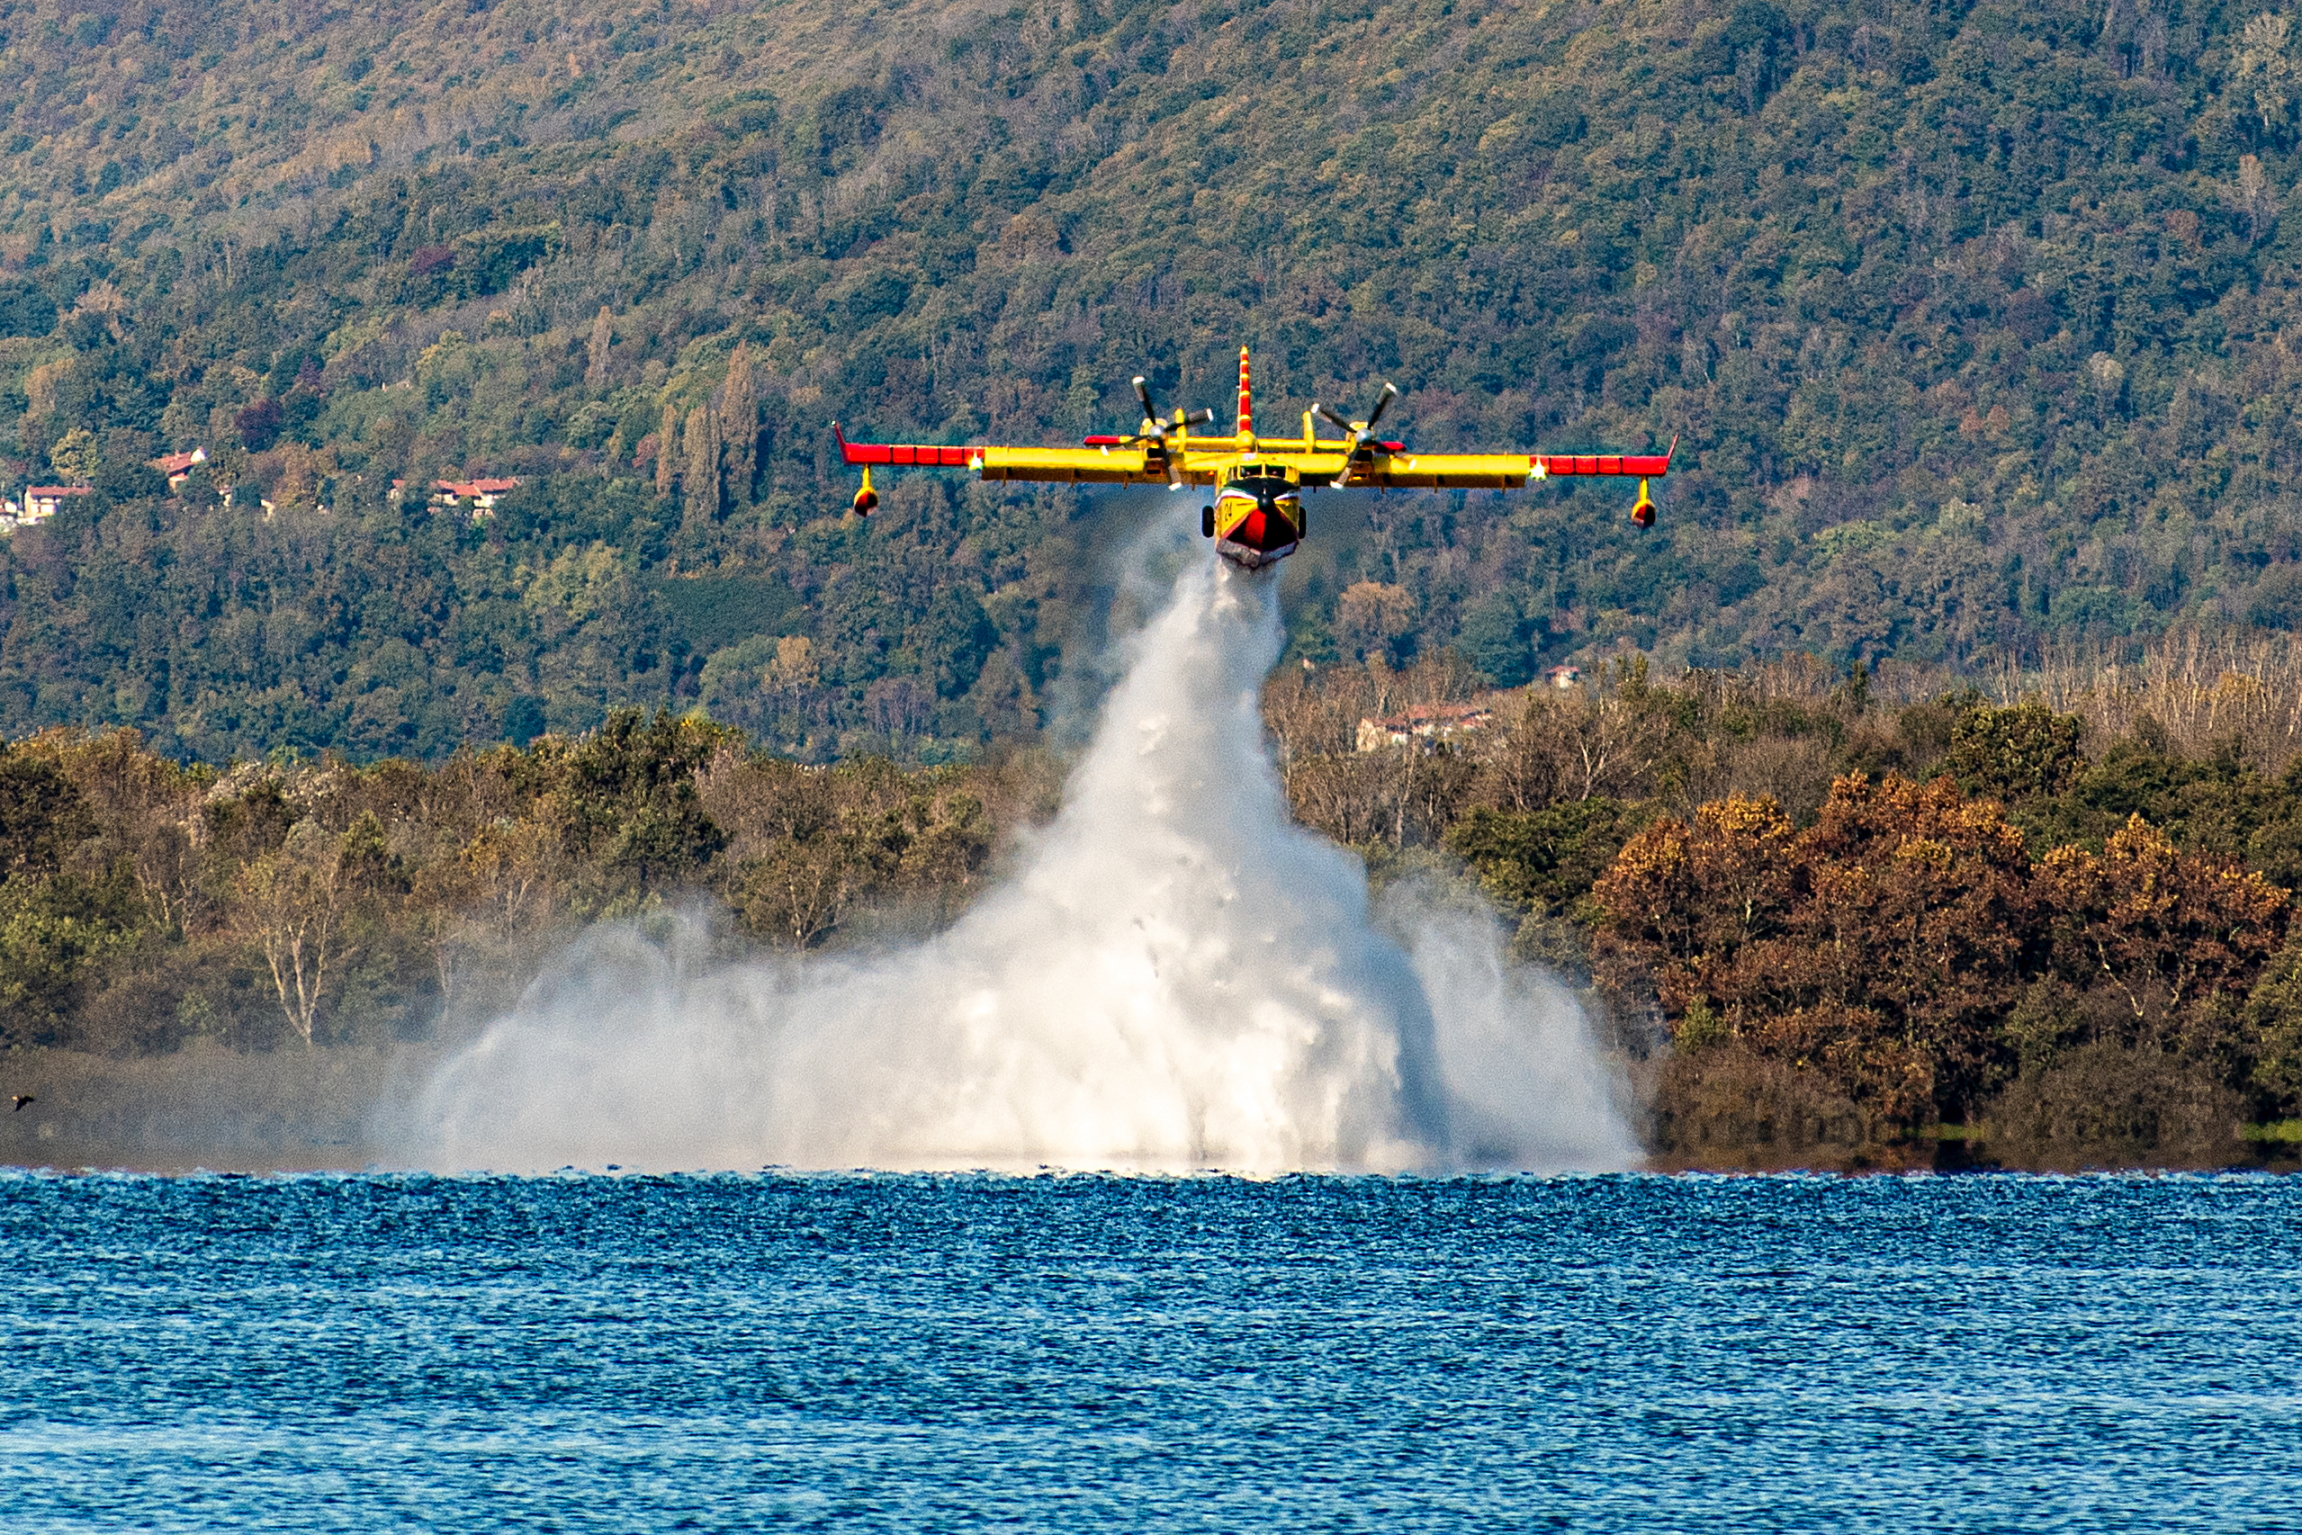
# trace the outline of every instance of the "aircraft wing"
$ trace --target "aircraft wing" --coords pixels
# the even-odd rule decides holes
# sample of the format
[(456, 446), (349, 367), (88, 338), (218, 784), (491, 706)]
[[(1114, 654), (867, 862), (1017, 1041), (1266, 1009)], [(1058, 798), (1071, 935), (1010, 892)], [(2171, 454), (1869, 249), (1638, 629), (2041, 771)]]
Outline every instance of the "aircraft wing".
[(1348, 485), (1388, 488), (1519, 488), (1532, 481), (1558, 476), (1600, 476), (1661, 477), (1669, 471), (1669, 455), (1424, 454), (1401, 451), (1366, 457), (1354, 465)]
[(849, 443), (835, 424), (834, 431), (846, 465), (868, 467), (946, 467), (972, 470), (985, 480), (1022, 480), (1076, 483), (1167, 483), (1166, 468), (1141, 446), (1103, 445), (1074, 448), (1051, 448), (986, 445), (959, 446)]
[(1168, 478), (1164, 462), (1140, 446), (1105, 446), (1070, 448), (989, 446), (979, 450), (973, 464), (982, 480), (1050, 481), (1066, 483), (1165, 484)]
[[(981, 479), (1114, 484), (1221, 484), (1243, 453), (1294, 465), (1307, 484), (1330, 482), (1346, 466), (1347, 443), (1279, 438), (1253, 439), (1187, 437), (1176, 443), (1172, 472), (1168, 454), (1137, 439), (1091, 439), (1079, 448), (979, 445), (957, 446), (850, 443), (835, 423), (833, 429), (847, 465), (865, 467), (946, 467), (973, 470)], [(1672, 453), (1639, 455), (1479, 454), (1414, 453), (1395, 443), (1380, 443), (1350, 462), (1350, 487), (1499, 489), (1524, 487), (1530, 480), (1575, 476), (1663, 477), (1668, 472)]]

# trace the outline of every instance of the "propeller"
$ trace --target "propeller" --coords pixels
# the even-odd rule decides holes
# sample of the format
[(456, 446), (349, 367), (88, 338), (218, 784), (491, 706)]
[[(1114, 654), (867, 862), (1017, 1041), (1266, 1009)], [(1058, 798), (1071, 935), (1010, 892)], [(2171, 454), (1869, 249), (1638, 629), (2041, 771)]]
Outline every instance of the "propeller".
[(1138, 432), (1123, 440), (1132, 443), (1155, 443), (1166, 462), (1170, 490), (1181, 489), (1180, 467), (1169, 449), (1169, 432), (1213, 421), (1213, 411), (1205, 409), (1187, 413), (1178, 409), (1170, 420), (1162, 420), (1156, 408), (1144, 377), (1136, 376), (1131, 382), (1142, 408), (1144, 422), (1151, 430)]
[(1368, 417), (1362, 421), (1349, 421), (1324, 405), (1315, 403), (1312, 410), (1348, 435), (1351, 440), (1344, 468), (1330, 484), (1330, 488), (1341, 489), (1346, 487), (1352, 468), (1366, 452), (1369, 443), (1373, 441), (1374, 428), (1390, 404), (1399, 395), (1395, 385), (1385, 382)]
[(1133, 378), (1132, 385), (1140, 403), (1144, 420), (1153, 424), (1157, 438), (1162, 444), (1165, 440), (1165, 432), (1160, 427), (1159, 416), (1147, 385), (1146, 377), (1138, 375)]

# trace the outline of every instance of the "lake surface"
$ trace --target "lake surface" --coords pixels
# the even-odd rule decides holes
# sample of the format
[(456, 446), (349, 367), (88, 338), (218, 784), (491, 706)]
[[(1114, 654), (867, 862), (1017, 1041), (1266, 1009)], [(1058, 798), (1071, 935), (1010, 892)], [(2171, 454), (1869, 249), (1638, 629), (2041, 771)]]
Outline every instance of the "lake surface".
[(2302, 1530), (2302, 1181), (2272, 1178), (1616, 1178), (1486, 1181), (858, 1177), (450, 1179), (424, 1177), (0, 1177), (0, 1504), (9, 1530), (1697, 1530)]

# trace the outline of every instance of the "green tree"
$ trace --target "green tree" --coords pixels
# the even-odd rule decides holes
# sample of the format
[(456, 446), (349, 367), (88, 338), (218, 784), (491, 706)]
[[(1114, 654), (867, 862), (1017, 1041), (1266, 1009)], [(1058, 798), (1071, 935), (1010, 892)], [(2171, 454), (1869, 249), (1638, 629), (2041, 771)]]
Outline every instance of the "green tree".
[(2084, 722), (2074, 715), (2058, 715), (2034, 702), (2006, 708), (1977, 705), (1961, 716), (1953, 727), (1950, 749), (1941, 766), (1973, 793), (1989, 794), (2009, 803), (2063, 793), (2087, 766), (2078, 749)]
[(99, 443), (95, 433), (84, 427), (73, 427), (58, 438), (49, 453), (50, 463), (66, 484), (86, 485), (94, 482), (103, 466)]
[(1495, 591), (1475, 600), (1465, 610), (1457, 646), (1464, 659), (1499, 687), (1515, 687), (1527, 682), (1534, 672), (1534, 652), (1529, 640), (1530, 628), (1513, 593)]
[(94, 880), (70, 874), (12, 878), (0, 885), (0, 1039), (11, 1045), (52, 1045), (70, 1042), (74, 1014), (86, 974), (108, 956), (130, 948), (143, 924), (144, 910), (131, 877), (117, 868)]
[(1483, 888), (1510, 908), (1548, 914), (1561, 912), (1587, 894), (1646, 817), (1640, 809), (1606, 797), (1565, 802), (1532, 812), (1508, 812), (1477, 806), (1445, 832), (1444, 845), (1477, 869)]
[(695, 774), (731, 736), (724, 728), (658, 710), (652, 719), (635, 709), (613, 711), (601, 728), (567, 753), (556, 803), (570, 855), (595, 860), (622, 890), (656, 888), (697, 874), (726, 845), (725, 835), (703, 810), (694, 782)]
[(2253, 1061), (2248, 1083), (2273, 1116), (2302, 1114), (2302, 938), (2292, 937), (2265, 968), (2247, 996), (2243, 1011), (2243, 1024), (2250, 1034), (2249, 1046)]
[(96, 830), (82, 791), (57, 764), (20, 747), (0, 747), (0, 878), (41, 877), (56, 872), (64, 852)]

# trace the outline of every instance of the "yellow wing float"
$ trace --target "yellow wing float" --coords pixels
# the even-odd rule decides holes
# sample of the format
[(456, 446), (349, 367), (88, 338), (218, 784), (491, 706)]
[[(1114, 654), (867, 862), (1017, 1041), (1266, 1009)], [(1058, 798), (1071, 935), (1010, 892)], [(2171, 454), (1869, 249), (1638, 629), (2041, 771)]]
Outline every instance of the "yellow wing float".
[[(863, 482), (851, 506), (861, 516), (878, 506), (871, 468), (963, 468), (986, 480), (1216, 487), (1217, 495), (1202, 510), (1201, 529), (1224, 558), (1253, 569), (1292, 554), (1308, 528), (1302, 495), (1314, 488), (1517, 489), (1534, 480), (1570, 476), (1628, 476), (1641, 481), (1630, 519), (1643, 530), (1656, 520), (1647, 481), (1667, 475), (1676, 444), (1662, 455), (1580, 454), (1423, 454), (1375, 436), (1375, 427), (1398, 392), (1386, 383), (1366, 420), (1351, 421), (1317, 403), (1304, 413), (1300, 437), (1260, 436), (1253, 427), (1249, 352), (1241, 349), (1236, 427), (1229, 436), (1194, 434), (1193, 428), (1212, 424), (1212, 412), (1159, 414), (1142, 377), (1132, 380), (1144, 417), (1133, 435), (1088, 437), (1080, 448), (853, 444), (833, 424), (846, 464), (863, 468)], [(1316, 433), (1321, 419), (1341, 430), (1341, 438), (1321, 439)]]

